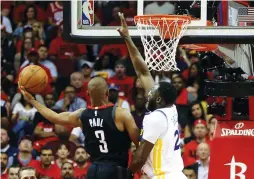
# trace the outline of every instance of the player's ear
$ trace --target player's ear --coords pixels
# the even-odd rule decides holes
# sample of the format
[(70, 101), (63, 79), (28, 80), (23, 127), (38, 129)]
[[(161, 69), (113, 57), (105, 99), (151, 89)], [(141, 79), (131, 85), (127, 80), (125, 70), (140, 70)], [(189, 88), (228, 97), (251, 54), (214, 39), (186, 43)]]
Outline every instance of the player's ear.
[(161, 101), (161, 97), (157, 97), (156, 102), (156, 103), (160, 103)]

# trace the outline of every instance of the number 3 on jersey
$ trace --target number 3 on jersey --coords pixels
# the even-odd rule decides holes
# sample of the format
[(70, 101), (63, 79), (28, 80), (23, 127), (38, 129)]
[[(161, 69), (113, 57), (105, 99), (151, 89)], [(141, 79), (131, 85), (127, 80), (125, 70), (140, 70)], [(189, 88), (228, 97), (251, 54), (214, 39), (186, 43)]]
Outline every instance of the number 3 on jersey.
[(174, 151), (178, 150), (180, 148), (179, 139), (179, 132), (177, 129), (174, 134), (174, 136), (176, 139), (175, 146), (174, 147)]
[(108, 153), (107, 142), (106, 144), (104, 132), (103, 130), (97, 130), (99, 131), (95, 131), (95, 135), (97, 139), (98, 138), (100, 143), (102, 144), (100, 146), (99, 144), (100, 152), (104, 153)]

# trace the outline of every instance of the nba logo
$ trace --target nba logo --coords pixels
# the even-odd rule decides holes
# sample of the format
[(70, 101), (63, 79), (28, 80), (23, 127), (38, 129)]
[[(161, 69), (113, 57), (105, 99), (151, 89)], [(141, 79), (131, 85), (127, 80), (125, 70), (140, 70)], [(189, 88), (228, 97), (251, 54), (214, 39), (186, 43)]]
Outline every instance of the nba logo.
[(82, 25), (88, 25), (92, 26), (94, 23), (94, 0), (82, 0)]

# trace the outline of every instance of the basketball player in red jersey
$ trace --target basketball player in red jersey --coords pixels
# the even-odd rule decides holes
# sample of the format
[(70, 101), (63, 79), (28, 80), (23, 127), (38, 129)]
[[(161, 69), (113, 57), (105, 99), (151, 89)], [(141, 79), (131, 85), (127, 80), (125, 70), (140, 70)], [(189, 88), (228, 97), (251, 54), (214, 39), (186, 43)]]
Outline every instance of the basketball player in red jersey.
[(128, 162), (128, 153), (132, 139), (136, 146), (138, 145), (139, 131), (131, 114), (125, 109), (115, 106), (108, 102), (108, 86), (104, 78), (100, 77), (95, 77), (88, 82), (88, 92), (91, 99), (91, 106), (86, 109), (80, 109), (74, 112), (64, 112), (59, 114), (44, 106), (35, 100), (32, 95), (27, 92), (23, 86), (19, 86), (24, 97), (30, 103), (47, 119), (53, 123), (63, 125), (69, 125), (75, 127), (81, 127), (85, 136), (85, 144), (86, 150), (90, 157), (92, 164), (89, 168), (86, 179), (91, 179), (95, 178), (106, 179), (118, 178), (125, 179), (132, 179), (133, 175), (131, 171), (127, 170)]

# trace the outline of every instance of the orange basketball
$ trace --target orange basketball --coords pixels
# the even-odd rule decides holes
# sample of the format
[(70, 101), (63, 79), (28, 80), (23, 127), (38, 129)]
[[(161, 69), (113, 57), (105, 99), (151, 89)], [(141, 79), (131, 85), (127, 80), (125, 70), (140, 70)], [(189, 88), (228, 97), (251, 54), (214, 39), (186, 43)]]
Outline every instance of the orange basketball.
[(48, 83), (48, 76), (44, 69), (39, 66), (35, 65), (29, 65), (22, 70), (19, 76), (19, 82), (20, 86), (24, 86), (25, 89), (29, 92), (33, 94), (38, 94), (43, 92), (46, 87)]

